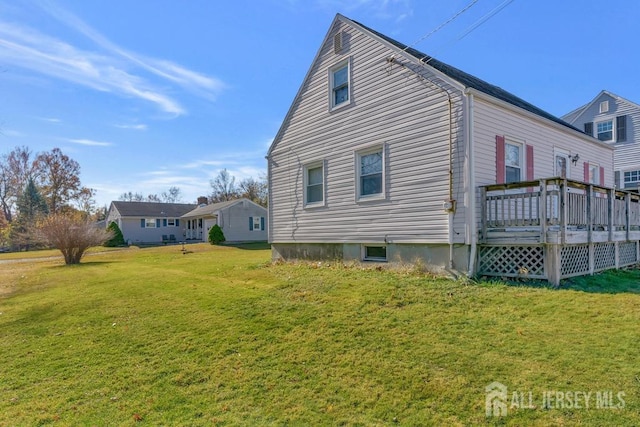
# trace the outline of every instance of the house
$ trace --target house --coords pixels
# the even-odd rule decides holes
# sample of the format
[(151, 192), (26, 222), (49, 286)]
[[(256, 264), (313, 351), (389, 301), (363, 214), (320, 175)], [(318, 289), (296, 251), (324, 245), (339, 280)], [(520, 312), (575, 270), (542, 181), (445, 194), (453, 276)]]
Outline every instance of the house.
[(193, 204), (186, 204), (151, 202), (139, 202), (113, 201), (110, 205), (106, 219), (107, 225), (113, 222), (117, 223), (123, 234), (125, 241), (131, 244), (152, 244), (182, 241), (184, 237), (184, 227), (180, 217), (197, 206)]
[(187, 241), (208, 241), (209, 229), (216, 224), (220, 226), (227, 242), (267, 241), (267, 209), (247, 199), (243, 198), (234, 200), (210, 204), (202, 204), (181, 216), (185, 231), (185, 237)]
[(381, 262), (419, 262), (435, 270), (453, 270), (459, 273), (539, 278), (558, 283), (560, 279), (637, 262), (640, 236), (640, 199), (627, 193), (614, 190), (613, 147), (498, 87), (444, 63), (338, 14), (332, 23), (268, 152), (269, 212), (269, 238), (274, 259), (332, 259)]
[(618, 189), (632, 189), (637, 191), (640, 186), (640, 105), (603, 89), (592, 101), (563, 116), (564, 120), (602, 141), (615, 147), (614, 158), (615, 184)]

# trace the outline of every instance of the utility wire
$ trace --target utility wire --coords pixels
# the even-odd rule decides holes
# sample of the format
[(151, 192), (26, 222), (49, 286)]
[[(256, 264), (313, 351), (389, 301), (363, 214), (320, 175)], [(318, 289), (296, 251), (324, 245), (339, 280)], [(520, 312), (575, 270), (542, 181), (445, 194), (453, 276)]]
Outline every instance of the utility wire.
[(432, 35), (457, 18), (469, 9), (479, 1), (477, 0), (472, 0), (472, 2), (458, 12), (446, 21), (441, 24), (433, 30), (422, 37), (410, 45), (406, 46), (403, 50), (404, 51), (409, 48), (415, 46)]

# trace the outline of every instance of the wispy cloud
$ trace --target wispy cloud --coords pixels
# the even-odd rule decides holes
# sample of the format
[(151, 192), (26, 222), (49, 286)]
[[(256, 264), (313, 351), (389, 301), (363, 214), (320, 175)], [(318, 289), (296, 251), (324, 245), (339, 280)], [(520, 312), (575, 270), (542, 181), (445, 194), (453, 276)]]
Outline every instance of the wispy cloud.
[[(213, 99), (226, 86), (221, 80), (185, 68), (168, 60), (152, 58), (134, 53), (118, 46), (93, 29), (73, 14), (49, 2), (44, 1), (39, 3), (42, 9), (58, 21), (86, 37), (96, 45), (96, 49), (90, 50), (82, 49), (69, 43), (26, 26), (0, 20), (0, 61), (6, 64), (17, 66), (44, 75), (64, 80), (100, 91), (117, 94), (121, 96), (140, 99), (154, 104), (161, 110), (174, 116), (186, 114), (186, 109), (177, 99), (167, 94), (166, 89), (175, 92), (174, 88), (166, 88), (168, 82), (192, 93), (207, 99)], [(162, 89), (151, 81), (159, 79), (164, 81)]]
[(7, 137), (22, 137), (27, 136), (22, 132), (18, 131), (9, 129), (4, 130), (0, 129), (0, 135), (3, 135)]
[(39, 117), (40, 120), (52, 123), (60, 123), (61, 121), (60, 119), (56, 118)]
[(114, 126), (118, 128), (124, 129), (139, 130), (147, 130), (147, 128), (148, 128), (146, 124), (115, 124)]
[(104, 142), (87, 139), (68, 139), (68, 141), (76, 144), (90, 146), (101, 146), (105, 147), (108, 146), (112, 146), (113, 144), (109, 142)]

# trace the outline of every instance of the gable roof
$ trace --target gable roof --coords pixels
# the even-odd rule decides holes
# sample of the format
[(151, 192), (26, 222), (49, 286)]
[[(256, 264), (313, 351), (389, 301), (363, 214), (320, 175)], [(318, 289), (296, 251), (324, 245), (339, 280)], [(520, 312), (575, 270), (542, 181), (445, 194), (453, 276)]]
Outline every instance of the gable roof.
[(216, 215), (218, 211), (228, 208), (242, 202), (249, 203), (258, 207), (265, 210), (267, 209), (259, 205), (246, 198), (241, 198), (228, 201), (221, 202), (205, 205), (199, 206), (192, 210), (182, 215), (183, 218), (195, 217), (212, 215)]
[(115, 209), (120, 213), (121, 217), (148, 217), (152, 218), (163, 217), (175, 218), (180, 217), (191, 210), (197, 205), (193, 204), (164, 203), (158, 202), (139, 202), (113, 201), (110, 206)]
[(417, 59), (424, 65), (434, 69), (465, 87), (470, 88), (512, 105), (523, 109), (538, 116), (554, 122), (571, 130), (576, 131), (583, 135), (587, 135), (582, 130), (575, 127), (563, 120), (529, 103), (505, 90), (438, 60), (378, 32), (356, 21), (350, 19), (338, 13), (335, 17), (309, 68), (279, 129), (267, 153), (268, 158), (277, 144), (294, 110), (296, 100), (300, 97), (306, 82), (309, 78), (315, 64), (320, 56), (322, 48), (327, 42), (333, 28), (338, 21), (343, 22), (378, 40), (393, 49), (403, 51)]
[(638, 104), (625, 98), (606, 90), (602, 90), (589, 102), (581, 106), (562, 116), (562, 118), (566, 120), (570, 123), (573, 123), (581, 116), (583, 112), (587, 110), (593, 105), (604, 95), (608, 96), (615, 99), (618, 102), (622, 101), (632, 105), (639, 109), (640, 109), (640, 104)]
[(449, 65), (380, 33), (363, 25), (358, 22), (343, 17), (346, 21), (354, 24), (363, 30), (371, 33), (398, 48), (417, 59), (423, 64), (433, 68), (465, 86), (486, 94), (505, 102), (572, 129), (583, 133), (583, 131), (574, 127), (565, 121), (541, 109), (526, 101), (499, 87)]

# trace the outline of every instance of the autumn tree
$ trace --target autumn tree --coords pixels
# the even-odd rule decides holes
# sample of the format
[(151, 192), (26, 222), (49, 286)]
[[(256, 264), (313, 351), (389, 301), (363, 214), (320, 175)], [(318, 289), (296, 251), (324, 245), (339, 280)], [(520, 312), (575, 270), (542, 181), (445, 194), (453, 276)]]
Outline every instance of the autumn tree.
[(212, 203), (227, 201), (237, 199), (238, 195), (235, 184), (235, 177), (230, 174), (226, 169), (221, 170), (216, 178), (210, 181), (210, 185), (212, 189), (212, 192), (209, 198)]
[(180, 188), (175, 186), (173, 186), (169, 188), (167, 192), (165, 192), (161, 193), (160, 197), (163, 202), (168, 203), (180, 203), (182, 199), (182, 196)]
[(80, 167), (79, 163), (63, 153), (59, 148), (55, 148), (50, 152), (45, 152), (38, 155), (36, 159), (36, 164), (39, 171), (39, 178), (43, 194), (46, 198), (49, 210), (52, 213), (59, 212), (63, 206), (78, 198), (83, 190), (80, 180)]
[(40, 222), (38, 228), (45, 241), (51, 246), (61, 251), (64, 257), (66, 265), (79, 264), (81, 259), (87, 250), (91, 247), (101, 245), (112, 237), (112, 233), (102, 228), (96, 227), (92, 221), (79, 215), (66, 214), (62, 213), (55, 213), (48, 216)]
[(7, 221), (11, 222), (13, 219), (13, 215), (18, 199), (21, 195), (30, 179), (37, 179), (39, 172), (36, 161), (33, 157), (31, 150), (26, 147), (16, 147), (10, 152), (0, 158), (0, 205)]
[(268, 203), (268, 187), (266, 179), (262, 177), (258, 180), (252, 178), (248, 178), (243, 180), (239, 185), (239, 197), (246, 198), (262, 206), (266, 207)]

